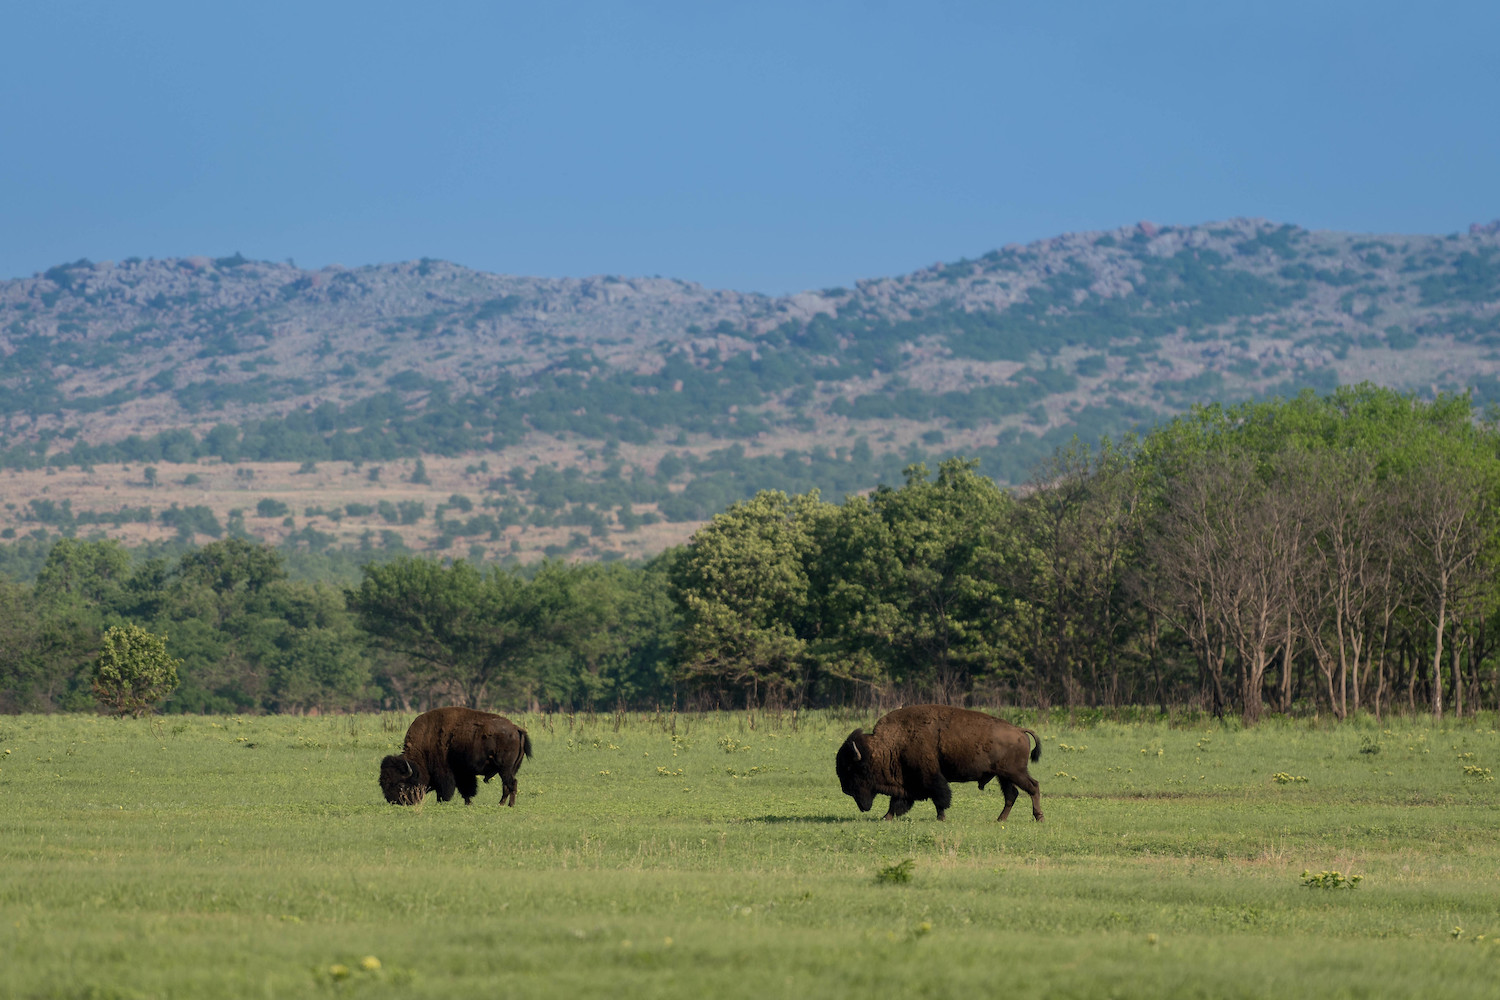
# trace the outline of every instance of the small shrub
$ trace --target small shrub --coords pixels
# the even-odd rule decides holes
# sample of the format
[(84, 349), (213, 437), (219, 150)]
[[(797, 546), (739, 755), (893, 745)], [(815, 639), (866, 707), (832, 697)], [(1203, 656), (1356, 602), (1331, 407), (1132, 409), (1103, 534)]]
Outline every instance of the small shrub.
[(289, 510), (287, 504), (275, 498), (262, 498), (256, 505), (257, 515), (264, 518), (281, 517), (285, 516)]
[(153, 634), (136, 624), (110, 627), (102, 639), (102, 650), (95, 664), (93, 679), (93, 692), (98, 702), (112, 714), (140, 716), (147, 714), (178, 685), (178, 669), (182, 661), (169, 656), (166, 651), (166, 637)]
[(1346, 876), (1337, 871), (1322, 871), (1315, 874), (1305, 869), (1300, 877), (1303, 886), (1309, 888), (1336, 889), (1343, 888), (1354, 889), (1362, 879), (1362, 875), (1354, 875)]
[(914, 858), (908, 858), (896, 864), (880, 869), (876, 874), (876, 881), (891, 884), (903, 884), (911, 882), (915, 862)]

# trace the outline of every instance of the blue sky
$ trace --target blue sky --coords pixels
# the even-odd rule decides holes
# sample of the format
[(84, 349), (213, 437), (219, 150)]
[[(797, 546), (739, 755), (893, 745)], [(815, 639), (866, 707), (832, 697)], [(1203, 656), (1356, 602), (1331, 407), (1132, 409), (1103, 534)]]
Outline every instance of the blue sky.
[(11, 6), (1, 18), (9, 44), (0, 67), (0, 278), (27, 275), (64, 260), (235, 253), (315, 267), (438, 257), (488, 271), (547, 276), (662, 274), (720, 287), (779, 293), (844, 284), (1070, 231), (1137, 222), (1193, 223), (1247, 215), (1357, 232), (1451, 232), (1500, 215), (1500, 4), (993, 2), (614, 3), (39, 3)]

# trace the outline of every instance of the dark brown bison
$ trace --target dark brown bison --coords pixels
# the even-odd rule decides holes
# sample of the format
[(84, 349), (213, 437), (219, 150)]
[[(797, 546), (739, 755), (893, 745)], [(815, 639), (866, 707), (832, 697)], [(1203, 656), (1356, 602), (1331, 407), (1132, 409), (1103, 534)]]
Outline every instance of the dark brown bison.
[(861, 811), (869, 811), (877, 793), (891, 796), (886, 820), (904, 815), (916, 800), (934, 800), (938, 820), (943, 820), (952, 798), (950, 782), (977, 781), (981, 790), (993, 778), (998, 779), (1006, 802), (997, 821), (1006, 820), (1021, 789), (1030, 794), (1034, 819), (1042, 821), (1038, 784), (1027, 771), (1027, 759), (1040, 760), (1040, 740), (1034, 732), (980, 712), (937, 705), (919, 705), (896, 710), (878, 720), (871, 734), (857, 728), (842, 744), (836, 755), (836, 768), (843, 791), (853, 798)]
[(482, 775), (486, 784), (497, 774), (502, 778), (502, 802), (514, 807), (517, 789), (516, 776), (523, 757), (533, 756), (529, 733), (502, 716), (460, 707), (445, 707), (422, 714), (408, 727), (401, 754), (384, 757), (380, 767), (380, 785), (387, 801), (396, 804), (414, 804), (422, 800), (429, 790), (435, 790), (440, 801), (450, 801), (456, 790), (468, 805), (477, 792), (477, 777)]

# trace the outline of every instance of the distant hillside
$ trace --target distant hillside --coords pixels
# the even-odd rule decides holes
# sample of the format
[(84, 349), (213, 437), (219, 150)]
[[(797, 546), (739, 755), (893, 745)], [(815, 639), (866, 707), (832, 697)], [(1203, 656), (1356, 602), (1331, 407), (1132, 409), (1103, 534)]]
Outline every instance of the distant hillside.
[[(907, 461), (964, 452), (1003, 482), (1024, 480), (1035, 461), (1075, 434), (1089, 440), (1151, 423), (1197, 402), (1251, 398), (1365, 380), (1424, 393), (1473, 389), (1477, 405), (1500, 400), (1500, 224), (1447, 236), (1361, 236), (1242, 219), (1194, 227), (1139, 227), (1058, 237), (900, 276), (780, 298), (720, 291), (666, 278), (539, 279), (488, 275), (436, 260), (317, 271), (235, 257), (61, 264), (31, 278), (0, 283), (0, 466), (17, 470), (128, 463), (261, 462), (409, 463), (418, 456), (483, 458), (483, 498), (521, 522), (563, 516), (623, 531), (639, 510), (672, 522), (696, 521), (762, 486), (840, 493), (894, 478)], [(10, 515), (24, 534), (30, 502), (12, 503)]]

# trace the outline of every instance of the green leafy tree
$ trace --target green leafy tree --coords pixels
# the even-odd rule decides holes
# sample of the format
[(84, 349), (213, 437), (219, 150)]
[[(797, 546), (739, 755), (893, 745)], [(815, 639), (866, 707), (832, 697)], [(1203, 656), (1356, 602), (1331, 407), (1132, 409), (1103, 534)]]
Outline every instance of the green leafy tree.
[(114, 540), (87, 541), (65, 538), (57, 541), (50, 550), (37, 578), (35, 587), (38, 597), (45, 601), (79, 601), (97, 604), (111, 601), (130, 573), (130, 555), (119, 542)]
[(813, 612), (806, 565), (817, 555), (812, 551), (815, 521), (828, 512), (816, 492), (791, 498), (778, 491), (763, 491), (750, 500), (734, 504), (695, 533), (672, 573), (672, 584), (685, 617), (680, 647), (684, 672), (701, 684), (741, 687), (751, 705), (763, 697), (797, 705), (805, 698), (817, 663), (809, 645), (821, 632), (822, 624)]
[(156, 635), (137, 625), (112, 626), (103, 634), (101, 651), (94, 667), (93, 692), (99, 703), (112, 714), (119, 716), (130, 715), (138, 717), (152, 712), (157, 704), (173, 691), (178, 685), (177, 667), (182, 663), (167, 653), (165, 636)]
[(369, 681), (369, 670), (354, 623), (340, 591), (324, 584), (282, 582), (270, 587), (252, 609), (256, 613), (246, 635), (245, 650), (265, 676), (267, 705), (281, 712), (354, 705)]
[(120, 601), (130, 576), (130, 554), (116, 541), (82, 541), (67, 538), (58, 540), (48, 552), (33, 589), (33, 616), (41, 640), (32, 660), (32, 696), (37, 707), (70, 710), (86, 709), (89, 704), (89, 665), (100, 648), (99, 643), (112, 608)]
[(842, 648), (870, 674), (915, 696), (948, 701), (962, 700), (978, 677), (995, 673), (999, 664), (1015, 661), (1015, 634), (1025, 603), (1009, 586), (1017, 563), (1027, 558), (1016, 535), (1015, 499), (976, 471), (976, 462), (955, 459), (944, 462), (932, 480), (923, 464), (906, 469), (906, 483), (899, 489), (881, 487), (867, 499), (854, 498), (845, 503), (835, 540), (825, 543), (824, 551), (834, 554), (822, 571), (824, 602), (843, 632), (828, 652), (836, 657)]
[(668, 553), (639, 568), (615, 563), (545, 564), (531, 584), (546, 594), (538, 599), (548, 610), (545, 632), (551, 639), (535, 659), (542, 696), (554, 702), (592, 708), (598, 705), (673, 703), (673, 656), (680, 617), (670, 591), (667, 569), (676, 553)]
[(31, 588), (0, 578), (0, 711), (20, 711), (51, 707), (42, 697), (47, 673), (44, 664), (46, 636), (39, 620), (35, 598)]
[(185, 554), (178, 564), (178, 576), (184, 585), (204, 588), (211, 593), (215, 619), (221, 624), (251, 596), (286, 578), (284, 559), (281, 553), (257, 542), (231, 538), (204, 546)]
[(1105, 440), (1097, 453), (1075, 441), (1042, 466), (1020, 506), (1020, 527), (1032, 558), (1016, 560), (1031, 611), (1025, 631), (1031, 662), (1042, 671), (1041, 682), (1071, 705), (1090, 691), (1094, 700), (1117, 705), (1122, 697), (1121, 661), (1129, 639), (1140, 622), (1124, 583), (1129, 564), (1138, 554), (1142, 525), (1142, 488), (1130, 460), (1130, 452)]
[(522, 669), (526, 655), (538, 644), (542, 611), (525, 581), (511, 572), (495, 569), (486, 575), (462, 560), (449, 567), (422, 558), (404, 557), (382, 565), (365, 565), (361, 584), (345, 596), (360, 625), (380, 647), (426, 666), (425, 682), (475, 708), (483, 706), (501, 688), (524, 689), (527, 683)]

